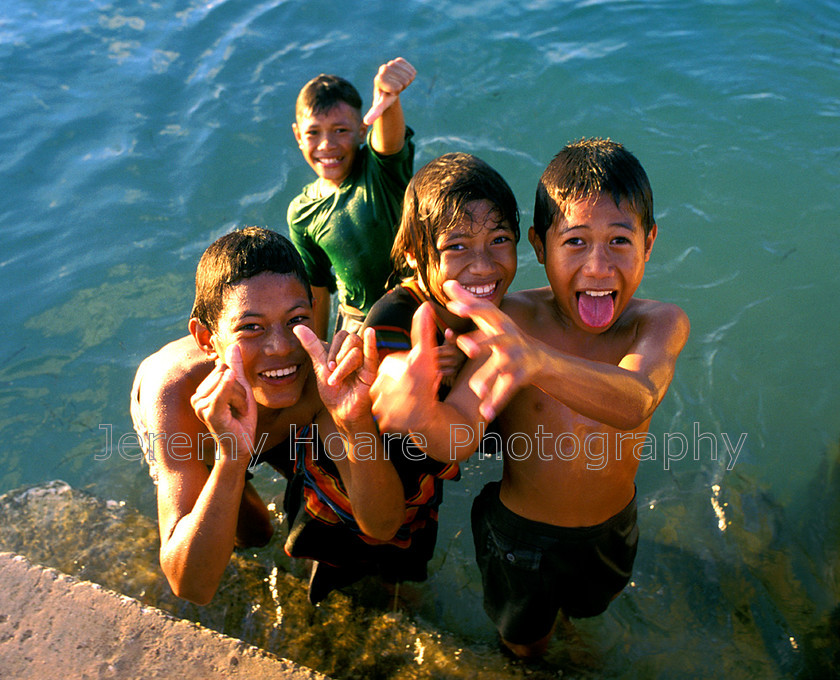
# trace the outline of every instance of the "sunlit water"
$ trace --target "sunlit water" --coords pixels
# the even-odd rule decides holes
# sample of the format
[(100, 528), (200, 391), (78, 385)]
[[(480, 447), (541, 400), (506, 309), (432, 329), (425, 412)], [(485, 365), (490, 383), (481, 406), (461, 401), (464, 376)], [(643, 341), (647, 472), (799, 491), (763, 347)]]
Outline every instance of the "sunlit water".
[[(355, 82), (369, 102), (371, 78), (382, 61), (403, 54), (417, 67), (419, 77), (403, 97), (409, 124), (417, 131), (417, 167), (443, 152), (462, 150), (484, 157), (509, 180), (528, 226), (536, 180), (555, 152), (567, 141), (596, 134), (622, 141), (641, 159), (652, 180), (659, 234), (639, 295), (678, 303), (690, 316), (693, 330), (670, 391), (651, 425), (657, 448), (638, 475), (642, 540), (632, 586), (599, 618), (580, 622), (575, 633), (560, 637), (549, 658), (549, 668), (599, 677), (825, 677), (837, 672), (838, 620), (829, 618), (838, 601), (838, 440), (840, 436), (838, 271), (840, 260), (840, 2), (826, 0), (681, 2), (665, 1), (402, 2), (85, 2), (5, 0), (0, 13), (0, 279), (4, 299), (0, 321), (0, 492), (57, 479), (141, 513), (138, 519), (77, 527), (79, 545), (100, 541), (120, 563), (99, 579), (175, 611), (165, 587), (134, 587), (139, 570), (155, 570), (153, 544), (140, 557), (122, 549), (139, 521), (155, 516), (153, 485), (142, 467), (117, 455), (119, 436), (130, 431), (127, 390), (140, 359), (186, 330), (196, 261), (207, 244), (236, 225), (260, 224), (285, 232), (285, 206), (311, 176), (291, 135), (294, 97), (303, 83), (319, 72), (338, 72)], [(493, 628), (482, 613), (468, 522), (469, 503), (485, 481), (499, 477), (499, 462), (474, 460), (459, 483), (448, 483), (432, 577), (400, 630), (380, 624), (382, 650), (414, 626), (455, 641), (434, 655), (430, 641), (404, 644), (406, 661), (379, 667), (382, 677), (448, 677), (476, 655), (513, 676), (522, 671), (497, 655)], [(254, 615), (223, 616), (211, 607), (204, 614), (178, 612), (342, 676), (357, 672), (313, 653), (327, 643), (299, 624), (257, 635)], [(79, 563), (72, 541), (53, 546), (48, 512), (8, 545), (96, 580), (101, 572)], [(515, 289), (544, 285), (544, 275), (524, 239)], [(279, 543), (255, 555), (256, 580), (271, 578)], [(267, 470), (255, 479), (266, 498), (280, 498), (283, 486)], [(349, 648), (367, 674), (377, 645), (367, 640)], [(370, 621), (343, 600), (330, 605), (341, 621)], [(5, 521), (14, 526), (19, 505), (8, 503)]]

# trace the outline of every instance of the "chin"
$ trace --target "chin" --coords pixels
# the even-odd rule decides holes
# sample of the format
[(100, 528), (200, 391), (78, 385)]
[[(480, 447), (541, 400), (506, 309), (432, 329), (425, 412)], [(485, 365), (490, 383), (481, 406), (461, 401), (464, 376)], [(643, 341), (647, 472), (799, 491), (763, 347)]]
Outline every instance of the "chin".
[(299, 402), (302, 394), (302, 388), (291, 392), (287, 392), (283, 394), (267, 394), (263, 393), (259, 394), (255, 394), (255, 400), (260, 407), (275, 410), (292, 407)]

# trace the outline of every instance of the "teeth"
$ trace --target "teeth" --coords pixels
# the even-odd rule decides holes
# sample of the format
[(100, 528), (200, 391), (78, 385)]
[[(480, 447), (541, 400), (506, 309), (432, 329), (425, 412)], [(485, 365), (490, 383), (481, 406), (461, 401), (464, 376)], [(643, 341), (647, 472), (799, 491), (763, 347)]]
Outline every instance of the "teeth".
[(297, 368), (298, 367), (294, 366), (288, 368), (276, 370), (266, 371), (261, 374), (268, 378), (280, 378), (285, 377), (292, 374), (296, 372)]
[(596, 297), (601, 297), (609, 295), (611, 295), (613, 291), (583, 291), (585, 294)]
[(463, 286), (466, 290), (475, 296), (479, 297), (486, 296), (491, 294), (495, 291), (497, 283), (478, 286)]

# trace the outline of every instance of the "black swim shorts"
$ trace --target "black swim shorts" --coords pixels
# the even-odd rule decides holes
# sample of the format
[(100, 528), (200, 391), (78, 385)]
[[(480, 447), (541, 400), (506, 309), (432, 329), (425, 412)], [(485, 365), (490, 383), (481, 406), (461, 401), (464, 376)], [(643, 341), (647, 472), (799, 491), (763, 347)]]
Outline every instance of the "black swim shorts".
[(635, 498), (620, 512), (603, 523), (595, 526), (578, 528), (560, 527), (525, 519), (506, 508), (499, 499), (500, 482), (492, 482), (484, 487), (472, 506), (472, 527), (478, 565), (482, 575), (485, 610), (505, 640), (517, 644), (530, 644), (549, 634), (560, 609), (566, 616), (579, 618), (595, 616), (605, 611), (610, 602), (629, 582), (638, 542), (637, 512)]

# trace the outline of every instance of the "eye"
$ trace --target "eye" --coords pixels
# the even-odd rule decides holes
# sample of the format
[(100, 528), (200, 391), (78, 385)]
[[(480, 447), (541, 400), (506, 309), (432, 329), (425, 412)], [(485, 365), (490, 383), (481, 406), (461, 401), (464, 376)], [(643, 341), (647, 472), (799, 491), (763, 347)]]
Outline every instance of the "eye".
[(244, 323), (236, 327), (235, 332), (243, 334), (251, 334), (256, 333), (262, 330), (262, 327), (258, 323), (252, 322)]
[(465, 250), (465, 245), (456, 241), (455, 243), (451, 243), (445, 244), (439, 248), (439, 252), (456, 252)]
[(584, 245), (584, 240), (580, 237), (574, 236), (566, 239), (563, 243), (563, 245), (580, 246)]
[(495, 237), (492, 242), (494, 244), (502, 244), (510, 242), (512, 239), (510, 236), (506, 235), (501, 235), (496, 237)]
[(630, 239), (624, 236), (619, 236), (612, 239), (612, 243), (616, 245), (626, 245), (631, 244)]
[(300, 314), (293, 317), (289, 320), (287, 325), (291, 327), (305, 323), (309, 321), (310, 317), (305, 314)]

